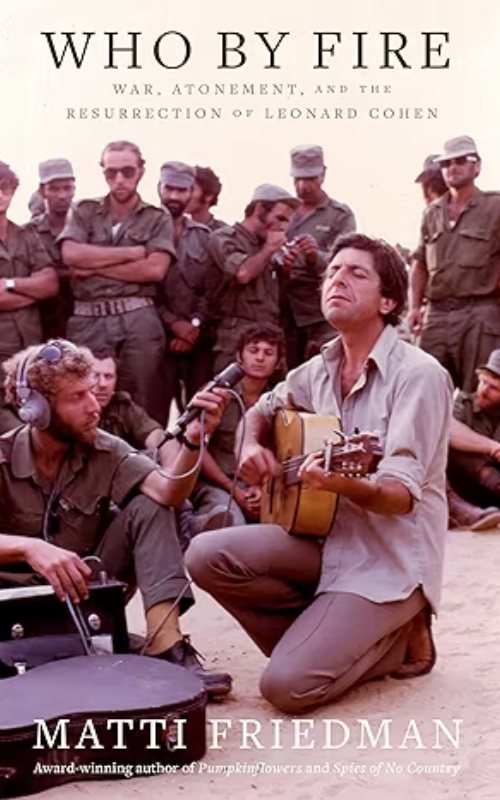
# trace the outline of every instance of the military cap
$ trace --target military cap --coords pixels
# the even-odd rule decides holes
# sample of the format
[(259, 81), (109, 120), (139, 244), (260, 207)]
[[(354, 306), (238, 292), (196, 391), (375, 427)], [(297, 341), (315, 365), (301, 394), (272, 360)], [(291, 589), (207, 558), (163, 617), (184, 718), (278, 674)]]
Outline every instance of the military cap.
[(478, 370), (485, 370), (491, 373), (496, 377), (500, 378), (500, 349), (496, 349), (491, 352), (487, 364), (479, 366)]
[(295, 208), (300, 205), (300, 201), (284, 189), (278, 186), (270, 184), (260, 184), (255, 190), (252, 197), (252, 202), (270, 202), (274, 203), (281, 202), (288, 204)]
[(456, 158), (468, 155), (475, 155), (478, 159), (479, 156), (475, 142), (470, 136), (458, 136), (445, 142), (443, 154), (438, 156), (436, 160), (439, 162), (445, 161), (451, 158)]
[(293, 178), (302, 178), (315, 177), (321, 175), (325, 169), (323, 149), (319, 146), (315, 145), (301, 145), (292, 149), (290, 154), (291, 158), (291, 171), (290, 173)]
[(39, 164), (39, 179), (41, 184), (45, 184), (58, 179), (75, 179), (71, 163), (67, 159), (61, 158), (57, 159), (51, 159), (44, 161)]
[(163, 164), (161, 168), (160, 180), (161, 186), (169, 186), (181, 189), (189, 189), (194, 185), (196, 176), (194, 168), (186, 163), (175, 161), (171, 161)]
[(432, 173), (440, 173), (441, 169), (439, 162), (436, 160), (439, 158), (438, 154), (434, 154), (427, 156), (424, 162), (422, 170), (415, 180), (418, 183), (422, 181)]

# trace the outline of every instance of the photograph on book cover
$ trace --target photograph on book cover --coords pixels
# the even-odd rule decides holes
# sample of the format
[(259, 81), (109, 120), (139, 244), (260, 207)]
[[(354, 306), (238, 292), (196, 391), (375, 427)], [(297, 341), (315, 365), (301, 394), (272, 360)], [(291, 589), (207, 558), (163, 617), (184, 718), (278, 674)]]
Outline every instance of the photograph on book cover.
[[(77, 200), (105, 195), (106, 186), (99, 162), (105, 144), (127, 139), (139, 145), (146, 163), (140, 191), (144, 200), (157, 205), (160, 166), (170, 160), (214, 169), (223, 187), (213, 214), (231, 225), (241, 219), (257, 185), (274, 184), (294, 193), (289, 151), (302, 144), (323, 148), (326, 194), (353, 209), (358, 230), (400, 246), (409, 256), (417, 245), (424, 200), (417, 178), (429, 154), (441, 154), (446, 140), (467, 135), (474, 138), (483, 163), (478, 185), (485, 190), (500, 189), (499, 106), (494, 96), (500, 67), (500, 8), (495, 0), (478, 0), (471, 4), (439, 0), (413, 2), (355, 0), (340, 5), (319, 0), (294, 5), (284, 0), (237, 5), (226, 0), (162, 3), (158, 1), (3, 0), (0, 10), (0, 59), (2, 103), (0, 158), (14, 170), (20, 182), (8, 215), (19, 225), (30, 218), (28, 204), (38, 187), (38, 165), (43, 160), (65, 158), (74, 166)], [(500, 569), (499, 529), (481, 534), (462, 529), (449, 532), (441, 607), (433, 628), (439, 660), (430, 674), (412, 681), (380, 680), (356, 688), (335, 703), (295, 719), (275, 710), (259, 694), (259, 678), (267, 660), (231, 617), (209, 596), (196, 589), (196, 604), (182, 620), (211, 668), (227, 670), (234, 678), (233, 694), (224, 702), (208, 705), (207, 757), (174, 774), (115, 781), (108, 778), (49, 790), (47, 798), (190, 797), (279, 797), (359, 800), (366, 797), (445, 798), (496, 798), (499, 778), (500, 696), (496, 681), (500, 642), (500, 593), (495, 576)], [(144, 633), (142, 612), (134, 599), (129, 618), (133, 631)]]

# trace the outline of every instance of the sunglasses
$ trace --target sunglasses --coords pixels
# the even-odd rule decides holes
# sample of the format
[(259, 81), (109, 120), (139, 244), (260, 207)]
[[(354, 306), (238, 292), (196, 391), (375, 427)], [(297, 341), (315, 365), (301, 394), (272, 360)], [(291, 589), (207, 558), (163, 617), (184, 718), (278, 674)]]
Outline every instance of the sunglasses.
[(137, 167), (129, 166), (125, 166), (121, 168), (108, 168), (104, 169), (104, 175), (106, 179), (110, 181), (115, 180), (118, 174), (120, 174), (126, 179), (130, 179), (134, 177), (137, 173)]
[(478, 160), (477, 157), (469, 155), (466, 155), (455, 158), (452, 158), (440, 161), (441, 168), (447, 168), (454, 164), (459, 166), (463, 166), (467, 163), (475, 162)]

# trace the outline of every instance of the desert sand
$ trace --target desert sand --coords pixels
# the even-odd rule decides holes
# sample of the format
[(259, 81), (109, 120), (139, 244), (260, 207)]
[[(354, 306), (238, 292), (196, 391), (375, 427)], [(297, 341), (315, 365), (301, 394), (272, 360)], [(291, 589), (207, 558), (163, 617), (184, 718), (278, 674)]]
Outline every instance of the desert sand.
[[(70, 784), (38, 795), (45, 800), (144, 798), (243, 800), (254, 798), (282, 798), (297, 800), (353, 800), (397, 798), (407, 800), (496, 800), (500, 795), (500, 767), (498, 757), (500, 742), (500, 529), (475, 535), (469, 531), (451, 531), (449, 535), (442, 606), (433, 630), (439, 657), (432, 674), (405, 682), (388, 679), (367, 684), (350, 692), (339, 702), (307, 716), (315, 725), (301, 743), (315, 742), (313, 749), (293, 749), (292, 720), (272, 709), (258, 694), (258, 678), (266, 660), (233, 620), (209, 596), (197, 591), (198, 604), (184, 617), (184, 631), (189, 631), (197, 647), (206, 655), (206, 665), (230, 671), (234, 677), (234, 694), (223, 702), (208, 705), (208, 719), (230, 720), (233, 726), (219, 749), (209, 749), (204, 760), (194, 765), (192, 773)], [(389, 720), (391, 749), (370, 746), (360, 750), (360, 719), (366, 719), (375, 733), (382, 721)], [(241, 749), (239, 719), (256, 720), (263, 726), (258, 738), (264, 749)], [(331, 742), (340, 744), (342, 731), (349, 730), (351, 739), (340, 749), (325, 749), (324, 719), (342, 720), (332, 724), (337, 736)], [(458, 748), (444, 734), (440, 738), (441, 750), (436, 748), (434, 719), (438, 719), (455, 735), (459, 726)], [(283, 749), (272, 749), (274, 729), (270, 719), (281, 719)], [(136, 602), (130, 610), (131, 627), (139, 632), (142, 624), (140, 608)], [(399, 748), (409, 730), (413, 737), (406, 738), (407, 749)], [(224, 774), (237, 766), (246, 772)], [(416, 729), (424, 747), (417, 749)], [(260, 772), (250, 775), (260, 761)]]

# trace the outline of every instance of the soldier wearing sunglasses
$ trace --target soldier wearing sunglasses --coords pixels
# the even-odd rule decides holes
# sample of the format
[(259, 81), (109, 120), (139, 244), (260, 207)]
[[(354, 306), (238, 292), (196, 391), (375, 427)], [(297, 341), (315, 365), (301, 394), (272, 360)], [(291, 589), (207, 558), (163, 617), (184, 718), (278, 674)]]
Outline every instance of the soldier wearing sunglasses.
[(110, 191), (104, 198), (80, 201), (70, 213), (66, 226), (61, 235), (63, 260), (70, 270), (75, 300), (74, 314), (68, 324), (67, 336), (74, 342), (95, 349), (112, 348), (121, 363), (118, 376), (120, 389), (128, 391), (136, 402), (147, 410), (149, 415), (163, 424), (167, 422), (169, 410), (164, 401), (164, 369), (166, 346), (164, 329), (154, 305), (155, 289), (165, 276), (175, 251), (172, 239), (172, 222), (168, 213), (143, 201), (138, 192), (138, 185), (144, 174), (145, 162), (138, 147), (129, 141), (116, 141), (105, 146), (100, 163)]
[[(427, 206), (424, 212), (419, 245), (415, 253), (411, 274), (408, 324), (413, 333), (421, 333), (421, 347), (434, 356), (448, 369), (456, 386), (467, 392), (474, 391), (477, 380), (475, 370), (480, 364), (485, 363), (491, 351), (500, 346), (500, 310), (498, 300), (500, 289), (500, 192), (480, 191), (474, 183), (481, 170), (481, 162), (475, 142), (467, 135), (446, 141), (443, 154), (437, 157), (447, 189), (444, 195)], [(425, 316), (422, 310), (424, 296), (429, 301)]]

